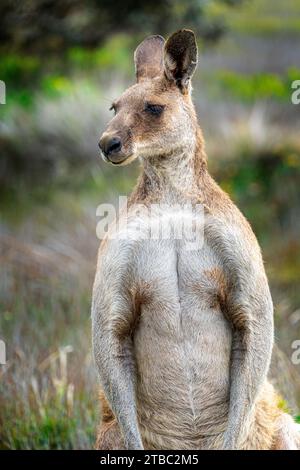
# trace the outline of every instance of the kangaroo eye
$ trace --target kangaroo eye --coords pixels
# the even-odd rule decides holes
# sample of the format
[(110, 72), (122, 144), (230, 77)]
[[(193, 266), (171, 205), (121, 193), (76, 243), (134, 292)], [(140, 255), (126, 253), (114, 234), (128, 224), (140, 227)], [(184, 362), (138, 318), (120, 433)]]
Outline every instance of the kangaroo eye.
[(156, 104), (146, 103), (145, 107), (145, 111), (153, 115), (157, 116), (161, 115), (165, 107), (164, 105), (160, 105)]
[(110, 108), (109, 107), (109, 111), (114, 111), (114, 114), (116, 114), (116, 108), (115, 104), (112, 104)]

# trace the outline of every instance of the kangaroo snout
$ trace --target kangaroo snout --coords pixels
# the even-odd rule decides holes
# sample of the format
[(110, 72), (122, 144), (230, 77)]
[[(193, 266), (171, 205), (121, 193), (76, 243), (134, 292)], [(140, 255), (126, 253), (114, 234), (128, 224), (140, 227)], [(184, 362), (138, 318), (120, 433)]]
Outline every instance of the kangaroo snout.
[(123, 161), (125, 157), (125, 155), (121, 152), (122, 146), (122, 142), (120, 137), (118, 136), (112, 136), (114, 135), (104, 133), (99, 142), (99, 147), (102, 152), (107, 160), (113, 163), (119, 163)]
[(127, 134), (124, 138), (123, 134), (119, 135), (115, 132), (111, 131), (105, 131), (102, 135), (98, 144), (102, 154), (104, 161), (109, 162), (115, 165), (125, 165), (131, 162), (136, 156), (133, 151), (132, 141)]

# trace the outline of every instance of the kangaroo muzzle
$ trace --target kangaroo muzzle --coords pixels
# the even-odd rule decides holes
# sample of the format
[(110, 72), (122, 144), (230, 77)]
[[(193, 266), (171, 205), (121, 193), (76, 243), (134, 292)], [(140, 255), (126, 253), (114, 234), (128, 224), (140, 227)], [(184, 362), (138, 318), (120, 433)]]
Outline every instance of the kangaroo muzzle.
[(103, 155), (105, 160), (110, 162), (116, 164), (123, 162), (127, 157), (122, 151), (122, 141), (120, 137), (116, 135), (112, 135), (110, 134), (104, 133), (99, 142), (99, 147)]

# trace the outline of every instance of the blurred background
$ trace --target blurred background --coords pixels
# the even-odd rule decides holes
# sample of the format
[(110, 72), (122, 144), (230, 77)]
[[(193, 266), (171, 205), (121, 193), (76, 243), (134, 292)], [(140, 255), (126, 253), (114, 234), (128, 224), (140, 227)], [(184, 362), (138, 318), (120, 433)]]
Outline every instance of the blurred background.
[(0, 448), (90, 448), (94, 445), (95, 429), (98, 422), (97, 383), (91, 357), (90, 314), (91, 291), (99, 241), (96, 237), (96, 206), (103, 202), (116, 202), (119, 194), (129, 194), (139, 171), (138, 164), (117, 169), (104, 164), (99, 157), (97, 142), (110, 116), (109, 105), (134, 79), (133, 50), (147, 34), (169, 34), (182, 27), (192, 28), (197, 34), (200, 54), (199, 65), (193, 83), (193, 95), (206, 140), (210, 171), (249, 219), (261, 244), (275, 306), (276, 338), (278, 346), (274, 363), (278, 385), (283, 391), (282, 406), (299, 416), (300, 393), (299, 366), (292, 365), (293, 341), (300, 338), (300, 132), (300, 107), (291, 103), (292, 81), (300, 78), (300, 0), (147, 0), (110, 1), (106, 0), (36, 0), (16, 1), (2, 0), (0, 4), (0, 79), (6, 83), (6, 105), (0, 105), (0, 338), (6, 342), (8, 364), (0, 366)]

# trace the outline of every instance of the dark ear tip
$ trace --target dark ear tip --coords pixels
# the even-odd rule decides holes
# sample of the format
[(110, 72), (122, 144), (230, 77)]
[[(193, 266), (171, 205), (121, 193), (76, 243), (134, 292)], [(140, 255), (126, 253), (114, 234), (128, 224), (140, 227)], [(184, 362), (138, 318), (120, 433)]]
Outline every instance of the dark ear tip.
[(186, 29), (181, 29), (175, 32), (169, 37), (167, 42), (169, 42), (171, 40), (178, 39), (183, 40), (187, 40), (196, 42), (196, 38), (195, 34), (192, 30)]
[(182, 29), (177, 32), (179, 32), (187, 36), (190, 36), (195, 37), (195, 33), (192, 30), (188, 29)]

